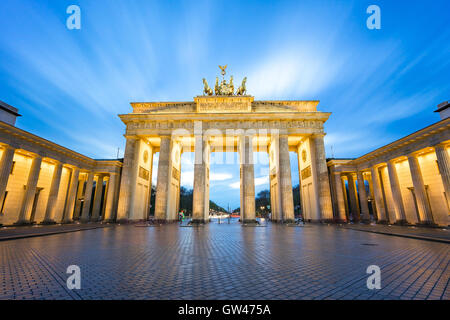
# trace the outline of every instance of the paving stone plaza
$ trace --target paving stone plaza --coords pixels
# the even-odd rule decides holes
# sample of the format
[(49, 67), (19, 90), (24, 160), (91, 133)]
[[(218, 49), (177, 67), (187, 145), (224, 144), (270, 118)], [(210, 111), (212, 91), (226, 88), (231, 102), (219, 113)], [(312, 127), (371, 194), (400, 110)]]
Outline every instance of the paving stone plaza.
[[(229, 225), (226, 220), (220, 224), (215, 221), (204, 226), (194, 227), (183, 227), (178, 224), (170, 224), (157, 227), (139, 227), (135, 225), (113, 225), (103, 228), (45, 236), (4, 241), (0, 241), (0, 299), (290, 299), (445, 299), (450, 299), (449, 280), (450, 272), (449, 267), (450, 255), (449, 244), (352, 230), (335, 225), (308, 224), (303, 227), (291, 227), (279, 224), (269, 224), (265, 227), (244, 227), (234, 219)], [(81, 290), (68, 290), (66, 283), (68, 276), (65, 271), (69, 265), (78, 265), (81, 270)], [(368, 290), (366, 283), (368, 276), (366, 270), (369, 265), (378, 265), (381, 269), (381, 290)]]

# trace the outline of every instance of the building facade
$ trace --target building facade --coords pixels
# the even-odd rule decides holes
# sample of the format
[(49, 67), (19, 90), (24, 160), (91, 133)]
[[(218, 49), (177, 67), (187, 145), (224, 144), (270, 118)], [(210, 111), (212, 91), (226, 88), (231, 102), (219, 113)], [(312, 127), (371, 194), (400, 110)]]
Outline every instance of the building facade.
[(448, 226), (450, 221), (450, 131), (449, 104), (447, 102), (437, 106), (442, 120), (394, 142), (355, 159), (332, 159), (327, 162), (332, 196), (334, 217), (336, 221), (347, 222), (368, 222), (372, 221), (380, 223), (443, 226)]
[[(95, 160), (15, 127), (18, 110), (4, 103), (0, 104), (0, 224), (11, 225), (42, 224), (97, 221), (122, 222), (149, 220), (153, 174), (157, 176), (154, 219), (163, 222), (172, 222), (178, 220), (181, 169), (181, 156), (183, 152), (194, 152), (193, 203), (193, 223), (209, 222), (209, 197), (211, 152), (235, 152), (239, 153), (241, 221), (245, 223), (256, 222), (255, 195), (254, 152), (267, 152), (269, 160), (269, 173), (272, 222), (294, 222), (294, 211), (291, 169), (289, 152), (295, 152), (298, 158), (301, 206), (304, 219), (313, 222), (368, 222), (447, 226), (449, 221), (450, 167), (450, 119), (448, 115), (448, 103), (439, 105), (441, 121), (356, 159), (325, 159), (324, 125), (331, 113), (318, 111), (319, 101), (257, 101), (245, 91), (245, 79), (235, 95), (233, 85), (223, 80), (220, 86), (216, 80), (215, 96), (205, 80), (205, 94), (187, 102), (153, 102), (131, 103), (133, 113), (118, 115), (126, 126), (125, 136), (126, 144), (123, 160)], [(153, 157), (159, 151), (158, 172), (153, 172)]]
[(0, 121), (0, 224), (7, 225), (23, 225), (35, 223), (49, 224), (56, 223), (69, 223), (75, 220), (84, 221), (115, 220), (118, 189), (122, 165), (122, 161), (114, 160), (95, 160), (68, 149), (18, 128), (14, 126), (18, 110), (9, 110), (5, 107), (0, 111), (7, 114), (1, 115), (1, 119), (8, 119), (8, 122)]
[[(126, 144), (117, 215), (118, 221), (141, 220), (147, 217), (152, 174), (157, 174), (155, 209), (155, 219), (168, 222), (177, 220), (180, 187), (181, 157), (182, 152), (194, 152), (193, 211), (193, 222), (203, 223), (209, 220), (209, 178), (210, 156), (211, 152), (238, 152), (240, 161), (240, 183), (241, 221), (247, 223), (256, 222), (255, 210), (254, 151), (267, 152), (269, 157), (272, 220), (279, 222), (292, 222), (294, 218), (293, 195), (289, 151), (298, 152), (301, 174), (305, 216), (312, 221), (332, 221), (332, 206), (325, 155), (323, 125), (331, 113), (317, 111), (318, 101), (255, 101), (253, 96), (217, 96), (207, 95), (195, 97), (193, 102), (178, 102), (132, 103), (133, 112), (119, 116), (126, 125)], [(154, 152), (159, 152), (158, 172), (153, 173), (151, 164)]]

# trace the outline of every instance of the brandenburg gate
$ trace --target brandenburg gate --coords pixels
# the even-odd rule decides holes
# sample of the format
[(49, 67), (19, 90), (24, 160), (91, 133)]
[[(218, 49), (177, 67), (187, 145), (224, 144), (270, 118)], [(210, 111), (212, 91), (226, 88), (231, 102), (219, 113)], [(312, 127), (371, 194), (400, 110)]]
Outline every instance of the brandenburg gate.
[[(302, 206), (305, 218), (312, 221), (332, 221), (333, 215), (324, 144), (324, 125), (331, 113), (317, 111), (318, 101), (259, 101), (246, 93), (246, 77), (235, 92), (232, 76), (228, 82), (224, 79), (226, 66), (221, 68), (223, 80), (216, 79), (214, 93), (204, 78), (204, 94), (189, 102), (152, 102), (132, 103), (133, 113), (119, 115), (126, 126), (126, 144), (117, 212), (117, 221), (126, 221), (147, 219), (150, 201), (152, 175), (157, 174), (155, 208), (155, 220), (170, 222), (177, 220), (180, 186), (181, 156), (182, 152), (194, 152), (193, 211), (192, 223), (203, 223), (209, 221), (209, 181), (210, 153), (215, 152), (238, 152), (240, 168), (240, 206), (241, 221), (245, 223), (255, 222), (255, 193), (253, 152), (267, 152), (269, 156), (270, 186), (272, 221), (291, 223), (294, 219), (294, 210), (289, 151), (298, 153)], [(158, 173), (152, 173), (153, 154), (159, 151)]]

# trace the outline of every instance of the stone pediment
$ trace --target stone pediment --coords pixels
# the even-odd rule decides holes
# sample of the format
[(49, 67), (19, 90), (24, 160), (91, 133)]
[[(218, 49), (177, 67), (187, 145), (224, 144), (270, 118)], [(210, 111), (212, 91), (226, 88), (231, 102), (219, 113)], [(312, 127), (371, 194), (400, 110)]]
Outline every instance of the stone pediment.
[(133, 113), (225, 113), (278, 112), (316, 112), (319, 101), (313, 100), (298, 100), (296, 101), (284, 100), (254, 101), (254, 96), (198, 96), (194, 98), (194, 102), (141, 102), (131, 103), (133, 109)]

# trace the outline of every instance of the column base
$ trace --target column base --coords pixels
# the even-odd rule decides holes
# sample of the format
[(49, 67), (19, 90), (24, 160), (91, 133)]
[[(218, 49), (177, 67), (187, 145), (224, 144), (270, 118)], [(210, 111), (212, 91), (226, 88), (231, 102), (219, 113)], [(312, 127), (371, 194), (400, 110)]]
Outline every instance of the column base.
[(390, 223), (386, 220), (378, 220), (374, 223), (383, 225), (387, 225)]
[(47, 220), (45, 220), (38, 224), (43, 225), (52, 225), (56, 224), (56, 221), (55, 221), (51, 219)]
[(423, 221), (420, 222), (415, 224), (415, 226), (422, 227), (436, 228), (440, 228), (442, 227), (437, 224), (433, 222)]
[(335, 220), (334, 218), (333, 223), (338, 224), (344, 224), (348, 222), (346, 219), (342, 219), (338, 218), (336, 219)]
[(70, 219), (71, 220), (67, 219), (69, 220), (65, 220), (60, 223), (63, 224), (69, 224), (74, 223), (74, 221)]
[(360, 220), (360, 223), (365, 224), (370, 224), (371, 222), (371, 220), (369, 219), (364, 219)]
[[(116, 222), (119, 224), (125, 224), (129, 223), (129, 220), (126, 218), (120, 218), (119, 220), (118, 218)], [(159, 220), (155, 220), (156, 222)]]
[(296, 223), (295, 219), (285, 219), (287, 220), (282, 221), (282, 223), (287, 224), (296, 224)]
[(104, 223), (115, 223), (116, 222), (115, 219), (105, 219), (101, 221)]
[(405, 220), (399, 220), (394, 223), (392, 224), (402, 226), (407, 226), (412, 225)]
[(34, 222), (33, 222), (25, 220), (21, 220), (16, 222), (12, 225), (19, 226), (28, 226), (33, 225), (36, 223)]

